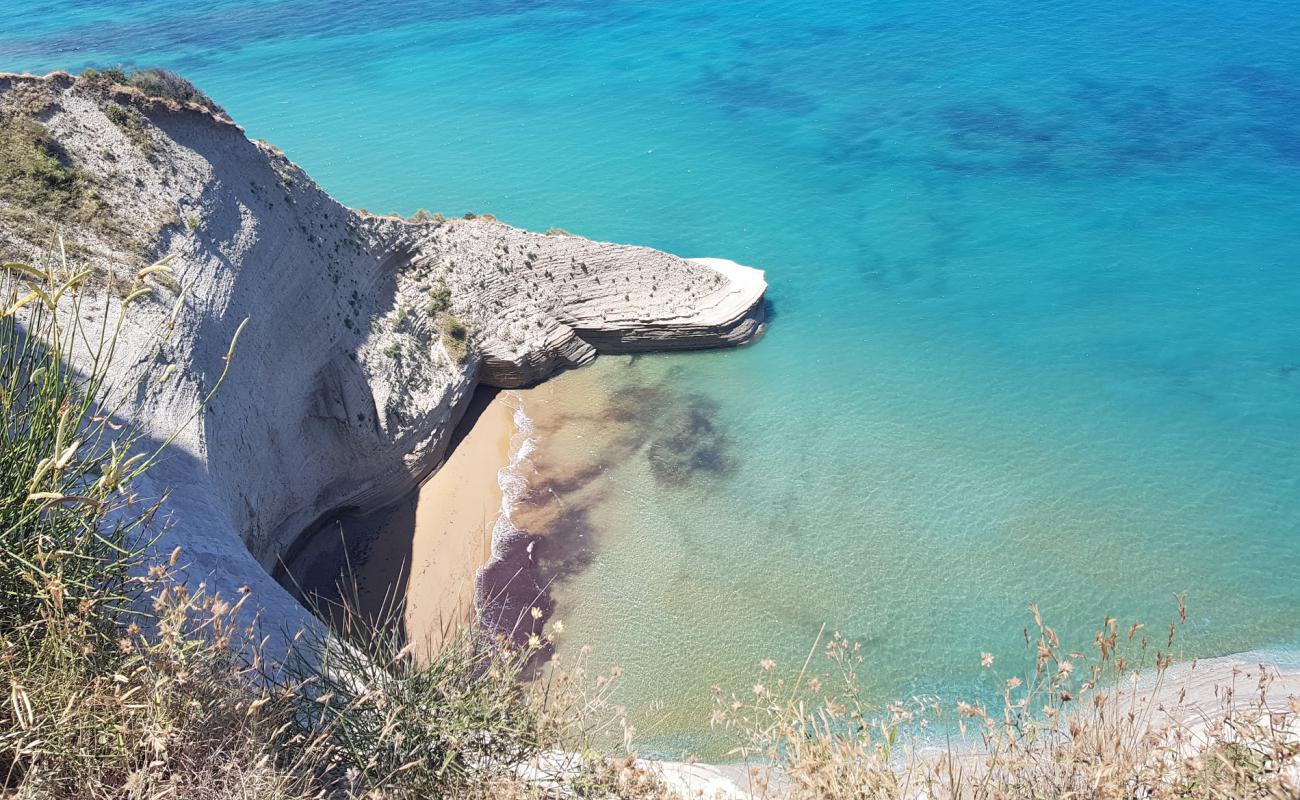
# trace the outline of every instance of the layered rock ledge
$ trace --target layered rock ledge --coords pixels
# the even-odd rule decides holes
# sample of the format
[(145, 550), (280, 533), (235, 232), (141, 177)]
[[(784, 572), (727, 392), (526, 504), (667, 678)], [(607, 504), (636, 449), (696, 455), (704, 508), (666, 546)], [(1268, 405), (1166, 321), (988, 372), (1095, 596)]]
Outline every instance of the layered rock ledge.
[[(169, 491), (170, 529), (158, 548), (182, 547), (191, 578), (227, 594), (249, 586), (270, 621), (288, 630), (311, 618), (268, 574), (312, 522), (339, 508), (374, 509), (399, 498), (439, 464), (476, 384), (522, 387), (603, 353), (742, 345), (762, 334), (764, 281), (761, 272), (720, 260), (688, 260), (652, 249), (527, 232), (488, 218), (414, 221), (357, 212), (335, 201), (273, 146), (251, 140), (222, 113), (202, 106), (148, 97), (133, 89), (56, 73), (43, 77), (0, 74), (0, 125), (25, 124), (68, 179), (63, 205), (39, 209), (0, 189), (0, 259), (40, 260), (50, 247), (52, 221), (59, 224), (73, 258), (92, 264), (99, 273), (81, 308), (87, 320), (117, 313), (131, 275), (144, 264), (169, 255), (179, 283), (131, 304), (116, 361), (116, 386), (132, 415), (157, 442), (180, 430), (167, 457), (137, 490), (146, 495)], [(227, 348), (240, 324), (245, 324), (228, 376), (210, 406), (189, 422), (226, 365)]]

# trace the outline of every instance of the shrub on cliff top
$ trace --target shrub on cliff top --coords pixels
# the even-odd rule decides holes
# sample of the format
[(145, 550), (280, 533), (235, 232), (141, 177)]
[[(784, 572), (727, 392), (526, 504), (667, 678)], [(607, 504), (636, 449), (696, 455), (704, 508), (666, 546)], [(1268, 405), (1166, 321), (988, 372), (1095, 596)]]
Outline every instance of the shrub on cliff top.
[(83, 77), (89, 80), (134, 87), (150, 97), (167, 99), (184, 103), (193, 103), (218, 113), (224, 113), (223, 109), (187, 79), (170, 70), (161, 67), (129, 68), (117, 66), (97, 70), (92, 68), (83, 71)]

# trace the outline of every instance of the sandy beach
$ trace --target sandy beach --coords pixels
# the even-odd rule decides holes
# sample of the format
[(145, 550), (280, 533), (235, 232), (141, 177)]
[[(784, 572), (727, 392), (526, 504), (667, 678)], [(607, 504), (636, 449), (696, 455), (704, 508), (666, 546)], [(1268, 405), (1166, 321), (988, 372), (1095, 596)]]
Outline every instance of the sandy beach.
[(411, 636), (422, 636), (426, 645), (434, 650), (453, 626), (468, 622), (473, 612), (475, 572), (490, 558), (493, 526), (501, 510), (502, 494), (496, 473), (509, 463), (511, 437), (514, 431), (513, 410), (499, 394), (491, 400), (454, 448), (446, 463), (421, 485), (416, 502), (414, 531), (409, 558), (412, 567), (407, 585), (406, 625)]
[(514, 431), (513, 410), (499, 393), (485, 403), (477, 401), (460, 426), (450, 456), (421, 486), (417, 494), (387, 512), (351, 523), (358, 528), (369, 528), (370, 546), (355, 569), (363, 607), (376, 610), (385, 599), (381, 596), (368, 596), (394, 584), (400, 571), (407, 579), (395, 584), (406, 598), (405, 625), (419, 652), (435, 652), (449, 631), (469, 621), (473, 611), (475, 573), (490, 557), (493, 526), (501, 510), (502, 493), (498, 483), (498, 471), (509, 463), (511, 438)]
[[(391, 506), (367, 514), (341, 513), (324, 521), (286, 567), (296, 585), (328, 614), (340, 600), (340, 583), (361, 614), (372, 619), (389, 619), (396, 596), (404, 599), (403, 626), (420, 654), (433, 653), (455, 628), (470, 621), (475, 610), (477, 582), (485, 585), (484, 603), (511, 596), (515, 613), (539, 603), (544, 592), (535, 583), (532, 554), (524, 539), (499, 545), (510, 558), (493, 562), (494, 529), (503, 507), (502, 470), (509, 467), (524, 434), (518, 430), (515, 415), (526, 392), (481, 390), (475, 397), (455, 433), (448, 458), (414, 492)], [(525, 511), (541, 506), (528, 518), (544, 531), (555, 512), (552, 503), (534, 502), (533, 492), (523, 489)], [(530, 461), (512, 466), (524, 481), (537, 477)], [(498, 623), (512, 629), (514, 620), (501, 624), (502, 610), (494, 605)], [(491, 561), (494, 566), (480, 582), (478, 572)]]

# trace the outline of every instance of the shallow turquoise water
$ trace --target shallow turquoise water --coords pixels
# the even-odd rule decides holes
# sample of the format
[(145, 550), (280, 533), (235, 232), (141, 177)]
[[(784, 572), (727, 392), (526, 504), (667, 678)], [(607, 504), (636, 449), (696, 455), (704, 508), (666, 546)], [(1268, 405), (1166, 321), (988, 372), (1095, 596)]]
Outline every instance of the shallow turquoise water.
[(626, 666), (625, 700), (668, 704), (648, 728), (664, 750), (701, 747), (709, 685), (745, 686), (761, 656), (797, 665), (823, 622), (865, 643), (874, 695), (980, 692), (979, 651), (1014, 654), (1031, 601), (1076, 642), (1108, 613), (1163, 624), (1175, 616), (1174, 594), (1188, 596), (1187, 654), (1208, 655), (1300, 644), (1300, 23), (1290, 2), (788, 2), (620, 4), (585, 2), (354, 3), (350, 2), (9, 2), (0, 17), (0, 68), (42, 70), (117, 62), (162, 63), (189, 74), (254, 135), (274, 141), (342, 201), (376, 210), (491, 211), (508, 222), (733, 259), (767, 269), (776, 316), (764, 342), (741, 351), (614, 361), (564, 379), (579, 393), (632, 385), (656, 403), (646, 437), (692, 416), (708, 421), (707, 469), (656, 471), (648, 444), (603, 473), (606, 500), (590, 513), (592, 546), (557, 591), (569, 637)]

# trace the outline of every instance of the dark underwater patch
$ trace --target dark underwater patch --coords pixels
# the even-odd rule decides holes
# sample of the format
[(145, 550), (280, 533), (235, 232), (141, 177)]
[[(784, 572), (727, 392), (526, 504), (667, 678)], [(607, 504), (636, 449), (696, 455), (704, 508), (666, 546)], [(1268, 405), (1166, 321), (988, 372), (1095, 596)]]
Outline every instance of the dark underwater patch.
[(1122, 176), (1153, 169), (1173, 169), (1195, 162), (1248, 155), (1288, 166), (1300, 165), (1300, 90), (1290, 76), (1257, 68), (1238, 66), (1225, 69), (1201, 83), (1175, 89), (1164, 85), (1076, 78), (1073, 87), (1033, 110), (1011, 105), (998, 98), (974, 98), (936, 110), (932, 118), (940, 126), (947, 146), (932, 153), (927, 162), (936, 169), (966, 174), (1008, 174), (1026, 176)]
[(971, 101), (950, 105), (939, 110), (937, 115), (943, 124), (949, 142), (956, 148), (975, 151), (996, 150), (1011, 147), (1021, 149), (1051, 149), (1060, 135), (1059, 124), (1037, 118), (1022, 110), (1006, 104), (999, 100), (981, 102)]
[(1290, 166), (1300, 166), (1300, 76), (1250, 65), (1237, 64), (1224, 67), (1217, 77), (1236, 93), (1246, 109), (1247, 120), (1244, 126), (1248, 135), (1270, 150), (1274, 158)]
[(674, 369), (655, 382), (642, 382), (634, 378), (611, 393), (603, 415), (604, 419), (616, 425), (612, 451), (615, 458), (628, 458), (640, 455), (647, 460), (656, 483), (668, 487), (685, 487), (702, 478), (728, 478), (738, 470), (738, 462), (731, 453), (732, 441), (719, 420), (720, 405), (706, 395), (682, 390), (681, 369)]
[[(1244, 156), (1286, 168), (1300, 166), (1300, 81), (1288, 73), (1249, 65), (1231, 65), (1205, 75), (1203, 80), (1173, 85), (1079, 75), (1057, 81), (1050, 91), (1032, 93), (1033, 105), (1013, 102), (1003, 95), (985, 94), (954, 96), (950, 102), (906, 101), (886, 107), (867, 101), (826, 127), (814, 159), (827, 168), (825, 186), (853, 192), (861, 181), (877, 171), (912, 162), (925, 171), (968, 177), (1015, 177), (1036, 180), (1061, 180), (1123, 177), (1154, 170), (1172, 170), (1214, 161), (1239, 163)], [(881, 78), (896, 91), (900, 82)]]
[(693, 93), (713, 105), (733, 114), (738, 113), (770, 112), (791, 116), (804, 116), (817, 110), (821, 104), (812, 95), (780, 84), (773, 76), (750, 65), (735, 65), (724, 72), (710, 66), (703, 69), (693, 88)]
[(699, 394), (689, 394), (684, 397), (684, 407), (666, 418), (661, 432), (652, 439), (646, 451), (646, 456), (655, 479), (660, 485), (677, 487), (689, 485), (697, 478), (704, 475), (726, 477), (736, 473), (738, 466), (737, 459), (730, 453), (731, 441), (716, 422), (720, 406), (716, 401)]
[(683, 488), (703, 480), (729, 479), (739, 468), (730, 436), (718, 419), (720, 404), (702, 394), (682, 391), (684, 380), (681, 370), (673, 370), (654, 380), (646, 380), (630, 359), (628, 370), (630, 375), (609, 392), (604, 406), (593, 416), (561, 416), (556, 424), (596, 425), (601, 429), (601, 448), (593, 452), (591, 460), (561, 473), (547, 470), (544, 442), (538, 464), (541, 472), (514, 513), (512, 521), (527, 533), (533, 549), (539, 587), (569, 580), (591, 567), (595, 557), (594, 544), (599, 533), (591, 518), (596, 508), (608, 500), (610, 487), (601, 483), (602, 474), (633, 459), (645, 458), (656, 485), (672, 489)]

